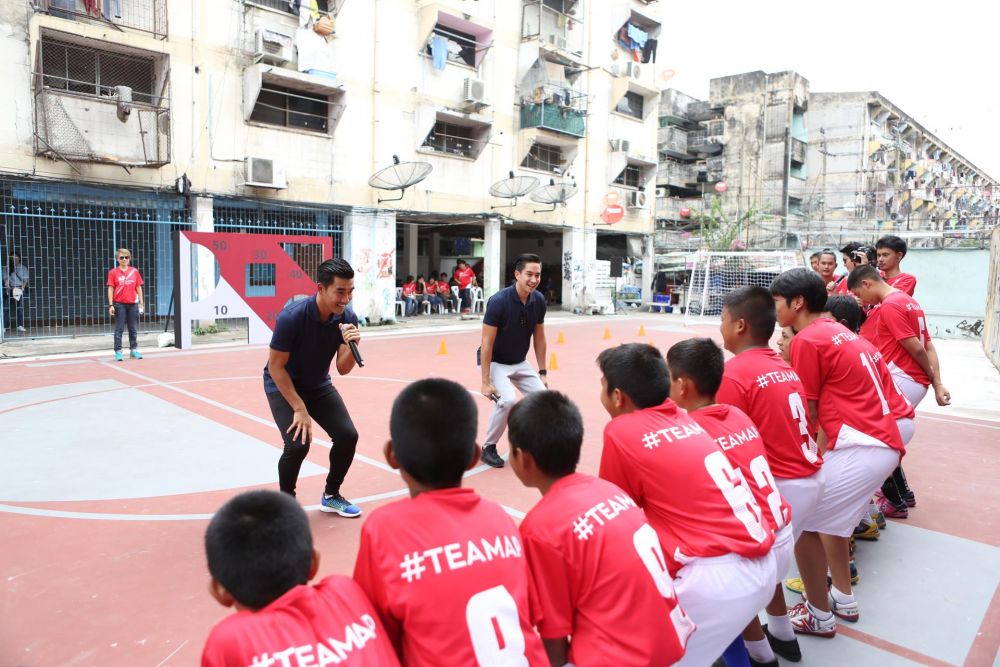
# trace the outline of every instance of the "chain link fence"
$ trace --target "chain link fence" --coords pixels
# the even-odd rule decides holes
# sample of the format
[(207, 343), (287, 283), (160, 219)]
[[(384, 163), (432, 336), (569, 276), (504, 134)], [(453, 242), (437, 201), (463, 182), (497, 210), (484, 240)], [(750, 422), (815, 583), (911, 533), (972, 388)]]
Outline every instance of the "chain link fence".
[(167, 14), (167, 0), (34, 0), (34, 5), (37, 11), (68, 19), (109, 23), (114, 25), (150, 33), (159, 38), (166, 38), (168, 33)]
[(990, 255), (989, 276), (987, 290), (987, 300), (983, 332), (983, 341), (984, 351), (995, 366), (1000, 370), (1000, 228), (993, 230), (990, 248)]

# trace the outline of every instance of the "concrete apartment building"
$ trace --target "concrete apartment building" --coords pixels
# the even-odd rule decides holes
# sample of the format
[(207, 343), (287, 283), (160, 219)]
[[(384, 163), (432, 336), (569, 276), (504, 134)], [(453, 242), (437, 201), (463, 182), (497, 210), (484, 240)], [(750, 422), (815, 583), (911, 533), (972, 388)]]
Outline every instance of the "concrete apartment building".
[[(73, 335), (108, 332), (103, 304), (103, 277), (119, 244), (131, 247), (148, 284), (144, 328), (155, 331), (169, 311), (172, 285), (171, 232), (183, 229), (332, 236), (335, 251), (359, 269), (354, 307), (373, 322), (395, 318), (395, 285), (401, 275), (451, 270), (458, 256), (479, 262), (486, 297), (507, 282), (515, 255), (531, 250), (540, 254), (564, 308), (587, 306), (606, 289), (609, 256), (652, 257), (652, 189), (656, 171), (657, 39), (661, 28), (656, 5), (637, 0), (316, 0), (225, 0), (185, 3), (162, 0), (15, 0), (0, 5), (0, 47), (9, 102), (0, 108), (0, 237), (4, 256), (18, 248), (32, 276), (27, 335)], [(403, 163), (390, 180), (430, 166), (428, 177), (403, 191), (371, 188), (369, 178), (394, 163), (394, 155)], [(538, 179), (538, 188), (516, 199), (493, 196), (490, 189), (511, 174)], [(199, 255), (199, 290), (212, 289), (212, 258)], [(295, 257), (307, 271), (317, 257)], [(617, 203), (621, 216), (602, 216)]]
[[(889, 232), (911, 237), (916, 245), (941, 245), (943, 236), (964, 236), (996, 225), (1000, 195), (998, 183), (878, 92), (820, 93), (810, 91), (808, 80), (794, 72), (752, 72), (711, 80), (709, 100), (701, 101), (670, 88), (661, 97), (658, 143), (660, 162), (657, 175), (656, 242), (659, 251), (698, 247), (700, 242), (686, 212), (707, 210), (710, 197), (720, 196), (724, 213), (732, 220), (751, 209), (758, 213), (745, 238), (749, 244), (764, 247), (792, 247), (838, 245), (845, 239), (871, 239)], [(725, 183), (725, 191), (717, 193), (716, 184)]]

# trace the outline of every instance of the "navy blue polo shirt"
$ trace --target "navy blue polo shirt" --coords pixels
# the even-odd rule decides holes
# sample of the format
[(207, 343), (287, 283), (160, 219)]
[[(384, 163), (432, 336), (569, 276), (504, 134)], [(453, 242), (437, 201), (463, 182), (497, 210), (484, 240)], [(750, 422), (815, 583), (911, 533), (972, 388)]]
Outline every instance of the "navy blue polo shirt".
[[(358, 325), (358, 318), (348, 306), (340, 316), (332, 315), (325, 322), (321, 320), (316, 298), (312, 297), (294, 302), (285, 307), (278, 316), (270, 345), (272, 349), (290, 353), (285, 369), (289, 374), (296, 389), (309, 390), (333, 384), (329, 372), (331, 363), (344, 341), (340, 329), (341, 324)], [(264, 388), (266, 393), (280, 392), (265, 363), (263, 372)]]
[(493, 348), (492, 361), (507, 365), (513, 365), (523, 362), (527, 355), (536, 325), (543, 324), (546, 311), (546, 300), (537, 290), (531, 293), (526, 303), (522, 303), (513, 285), (500, 290), (488, 300), (483, 319), (484, 324), (497, 327), (497, 333)]

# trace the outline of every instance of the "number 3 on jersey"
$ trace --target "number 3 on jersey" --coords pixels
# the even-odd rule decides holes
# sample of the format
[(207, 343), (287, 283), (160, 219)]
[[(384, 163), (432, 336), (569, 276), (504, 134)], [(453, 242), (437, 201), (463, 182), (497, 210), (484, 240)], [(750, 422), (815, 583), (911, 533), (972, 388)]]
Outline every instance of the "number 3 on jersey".
[(802, 451), (806, 459), (810, 464), (814, 464), (819, 460), (817, 444), (810, 434), (807, 413), (801, 397), (797, 392), (789, 393), (788, 399), (789, 405), (793, 419), (798, 425), (800, 433), (804, 440), (801, 445)]
[(525, 654), (526, 647), (525, 638), (521, 629), (519, 615), (515, 600), (504, 586), (500, 585), (482, 591), (471, 596), (466, 607), (466, 618), (470, 639), (479, 665), (508, 665), (512, 667), (528, 667), (529, 663)]

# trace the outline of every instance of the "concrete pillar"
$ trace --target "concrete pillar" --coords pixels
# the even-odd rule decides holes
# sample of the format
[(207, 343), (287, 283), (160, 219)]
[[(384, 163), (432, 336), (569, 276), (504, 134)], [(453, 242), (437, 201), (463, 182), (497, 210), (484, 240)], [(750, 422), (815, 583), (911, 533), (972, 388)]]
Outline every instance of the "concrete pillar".
[(395, 213), (386, 210), (377, 212), (353, 210), (344, 218), (345, 237), (344, 256), (355, 270), (355, 291), (351, 306), (358, 315), (373, 323), (395, 319), (395, 314), (396, 244), (396, 228)]
[(654, 277), (656, 273), (656, 256), (654, 242), (654, 235), (646, 235), (644, 239), (643, 270), (640, 279), (640, 285), (642, 289), (642, 299), (643, 303), (648, 303), (652, 301), (652, 285)]
[(436, 280), (441, 270), (439, 265), (440, 263), (440, 238), (441, 236), (439, 232), (432, 232), (430, 237), (429, 260), (429, 272)]
[(501, 250), (501, 223), (499, 219), (492, 218), (485, 221), (484, 226), (484, 257), (483, 280), (484, 298), (487, 299), (500, 289), (504, 264), (503, 256)]
[(508, 262), (507, 239), (507, 231), (506, 226), (502, 225), (500, 232), (500, 258), (501, 274), (500, 278), (501, 288), (506, 287), (506, 269)]
[[(195, 292), (193, 296), (195, 301), (207, 298), (215, 291), (217, 266), (215, 258), (209, 249), (201, 245), (194, 245), (195, 251), (195, 257), (192, 263), (193, 272), (192, 283)], [(209, 196), (192, 196), (191, 201), (192, 214), (197, 232), (214, 232), (213, 198)], [(204, 328), (215, 324), (215, 319), (204, 319), (198, 321), (197, 326)]]
[(407, 224), (404, 230), (404, 252), (406, 256), (406, 270), (402, 273), (404, 278), (406, 274), (418, 275), (418, 252), (419, 248), (418, 237), (419, 227), (414, 224)]
[(562, 252), (562, 309), (569, 311), (582, 310), (586, 303), (586, 292), (585, 277), (586, 255), (585, 232), (580, 228), (570, 228), (563, 231)]

